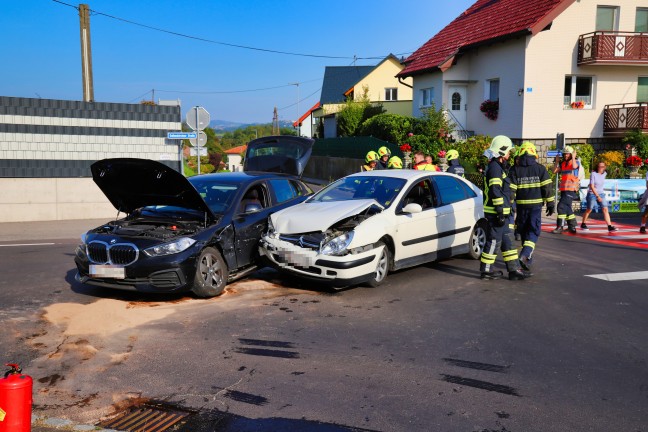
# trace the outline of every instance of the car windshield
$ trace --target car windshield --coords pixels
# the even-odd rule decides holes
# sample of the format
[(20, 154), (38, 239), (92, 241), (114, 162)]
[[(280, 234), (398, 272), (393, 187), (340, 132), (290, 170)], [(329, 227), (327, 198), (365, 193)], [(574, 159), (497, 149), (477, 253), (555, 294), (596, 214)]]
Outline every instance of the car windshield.
[(402, 179), (386, 177), (366, 176), (354, 176), (341, 179), (333, 183), (313, 196), (309, 201), (314, 202), (344, 201), (349, 200), (373, 199), (386, 208), (390, 206), (398, 194), (402, 189), (406, 181)]
[(223, 214), (231, 207), (239, 187), (238, 185), (234, 184), (221, 183), (216, 180), (210, 180), (202, 178), (189, 179), (192, 184), (196, 189), (204, 200), (212, 212), (216, 214)]

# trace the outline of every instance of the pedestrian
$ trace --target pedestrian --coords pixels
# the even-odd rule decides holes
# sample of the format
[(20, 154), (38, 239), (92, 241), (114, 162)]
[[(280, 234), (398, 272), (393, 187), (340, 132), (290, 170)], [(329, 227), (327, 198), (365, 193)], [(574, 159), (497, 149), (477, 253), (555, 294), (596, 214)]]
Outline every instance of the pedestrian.
[(401, 169), (403, 168), (403, 164), (401, 158), (397, 156), (393, 156), (389, 159), (388, 164), (388, 169)]
[(428, 163), (425, 159), (425, 155), (421, 152), (419, 151), (414, 154), (414, 164), (413, 168), (416, 170), (437, 171), (437, 169), (435, 165)]
[(381, 146), (378, 150), (379, 159), (375, 169), (378, 170), (384, 170), (388, 169), (388, 161), (391, 156), (391, 152), (389, 148), (385, 146)]
[(465, 177), (465, 171), (464, 167), (460, 164), (459, 155), (457, 150), (452, 149), (447, 152), (446, 157), (449, 165), (446, 171), (447, 172), (457, 175), (461, 177)]
[(379, 159), (379, 154), (374, 151), (369, 151), (366, 156), (365, 159), (365, 165), (361, 166), (361, 170), (362, 172), (366, 171), (370, 171), (374, 170), (377, 164)]
[(617, 230), (611, 223), (608, 207), (608, 203), (605, 194), (604, 187), (604, 183), (607, 175), (605, 162), (600, 161), (597, 165), (596, 170), (590, 174), (590, 180), (586, 197), (587, 208), (582, 218), (581, 229), (584, 230), (589, 230), (586, 221), (598, 202), (610, 233)]
[(510, 169), (511, 187), (514, 194), (517, 208), (516, 223), (516, 228), (520, 235), (523, 246), (519, 257), (522, 268), (530, 271), (533, 255), (542, 229), (542, 207), (546, 202), (547, 210), (546, 215), (550, 216), (554, 213), (555, 207), (551, 178), (545, 166), (537, 163), (537, 152), (534, 144), (526, 140), (518, 150), (517, 164)]
[(560, 197), (557, 208), (557, 227), (552, 232), (558, 234), (563, 232), (563, 226), (566, 220), (570, 233), (576, 233), (576, 218), (572, 208), (572, 204), (579, 190), (579, 181), (578, 174), (580, 165), (576, 158), (576, 150), (571, 146), (565, 146), (563, 151), (562, 162), (557, 155), (554, 167), (553, 173), (560, 173), (560, 184), (559, 182)]
[(511, 140), (505, 136), (501, 135), (493, 138), (490, 147), (483, 153), (489, 160), (486, 170), (484, 201), (484, 211), (488, 224), (486, 236), (486, 242), (480, 258), (480, 265), (481, 279), (498, 279), (504, 276), (502, 271), (493, 271), (492, 267), (496, 261), (498, 250), (502, 250), (502, 258), (506, 264), (509, 280), (524, 280), (532, 275), (521, 269), (517, 251), (513, 246), (509, 236), (510, 230), (508, 222), (511, 211), (510, 195), (511, 197), (510, 179), (507, 174), (510, 152), (513, 147)]
[(644, 211), (641, 219), (640, 234), (646, 234), (646, 224), (648, 221), (648, 170), (646, 173), (646, 190), (643, 194), (639, 202), (639, 207), (644, 207)]

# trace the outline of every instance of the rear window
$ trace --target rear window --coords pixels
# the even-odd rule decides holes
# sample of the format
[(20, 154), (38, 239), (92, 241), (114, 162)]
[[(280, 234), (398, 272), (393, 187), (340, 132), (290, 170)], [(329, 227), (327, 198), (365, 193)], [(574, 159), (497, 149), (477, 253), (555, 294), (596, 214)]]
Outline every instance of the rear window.
[(276, 201), (276, 203), (281, 203), (295, 198), (301, 194), (301, 189), (294, 182), (287, 179), (275, 179), (271, 180), (268, 180), (274, 193)]

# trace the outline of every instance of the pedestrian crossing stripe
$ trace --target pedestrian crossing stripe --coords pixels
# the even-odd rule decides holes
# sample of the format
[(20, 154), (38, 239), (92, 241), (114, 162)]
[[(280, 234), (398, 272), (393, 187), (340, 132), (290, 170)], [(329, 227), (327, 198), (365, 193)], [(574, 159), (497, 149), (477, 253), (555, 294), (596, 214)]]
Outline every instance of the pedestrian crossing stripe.
[[(609, 232), (606, 225), (603, 221), (591, 220), (588, 223), (588, 230), (583, 230), (578, 227), (576, 234), (570, 234), (566, 228), (561, 235), (569, 237), (576, 237), (603, 243), (612, 244), (642, 249), (648, 249), (648, 234), (639, 234), (639, 227), (634, 225), (628, 225), (619, 223), (615, 223), (617, 230)], [(551, 233), (556, 226), (555, 223), (545, 222), (542, 225), (542, 231)]]
[(584, 276), (603, 280), (613, 282), (622, 281), (639, 280), (648, 279), (648, 271), (641, 271), (637, 272), (615, 273), (604, 274), (586, 275)]

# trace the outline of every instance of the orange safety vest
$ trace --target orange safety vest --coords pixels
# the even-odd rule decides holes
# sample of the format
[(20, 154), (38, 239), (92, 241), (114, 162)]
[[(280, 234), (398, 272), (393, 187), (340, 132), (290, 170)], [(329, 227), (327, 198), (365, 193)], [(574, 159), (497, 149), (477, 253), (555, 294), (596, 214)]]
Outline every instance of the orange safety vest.
[(414, 166), (414, 169), (417, 170), (438, 171), (437, 167), (435, 165), (422, 161)]
[(562, 162), (561, 165), (561, 175), (559, 187), (560, 191), (568, 191), (577, 192), (579, 189), (579, 182), (578, 173), (579, 169), (578, 162), (572, 159), (573, 160)]

